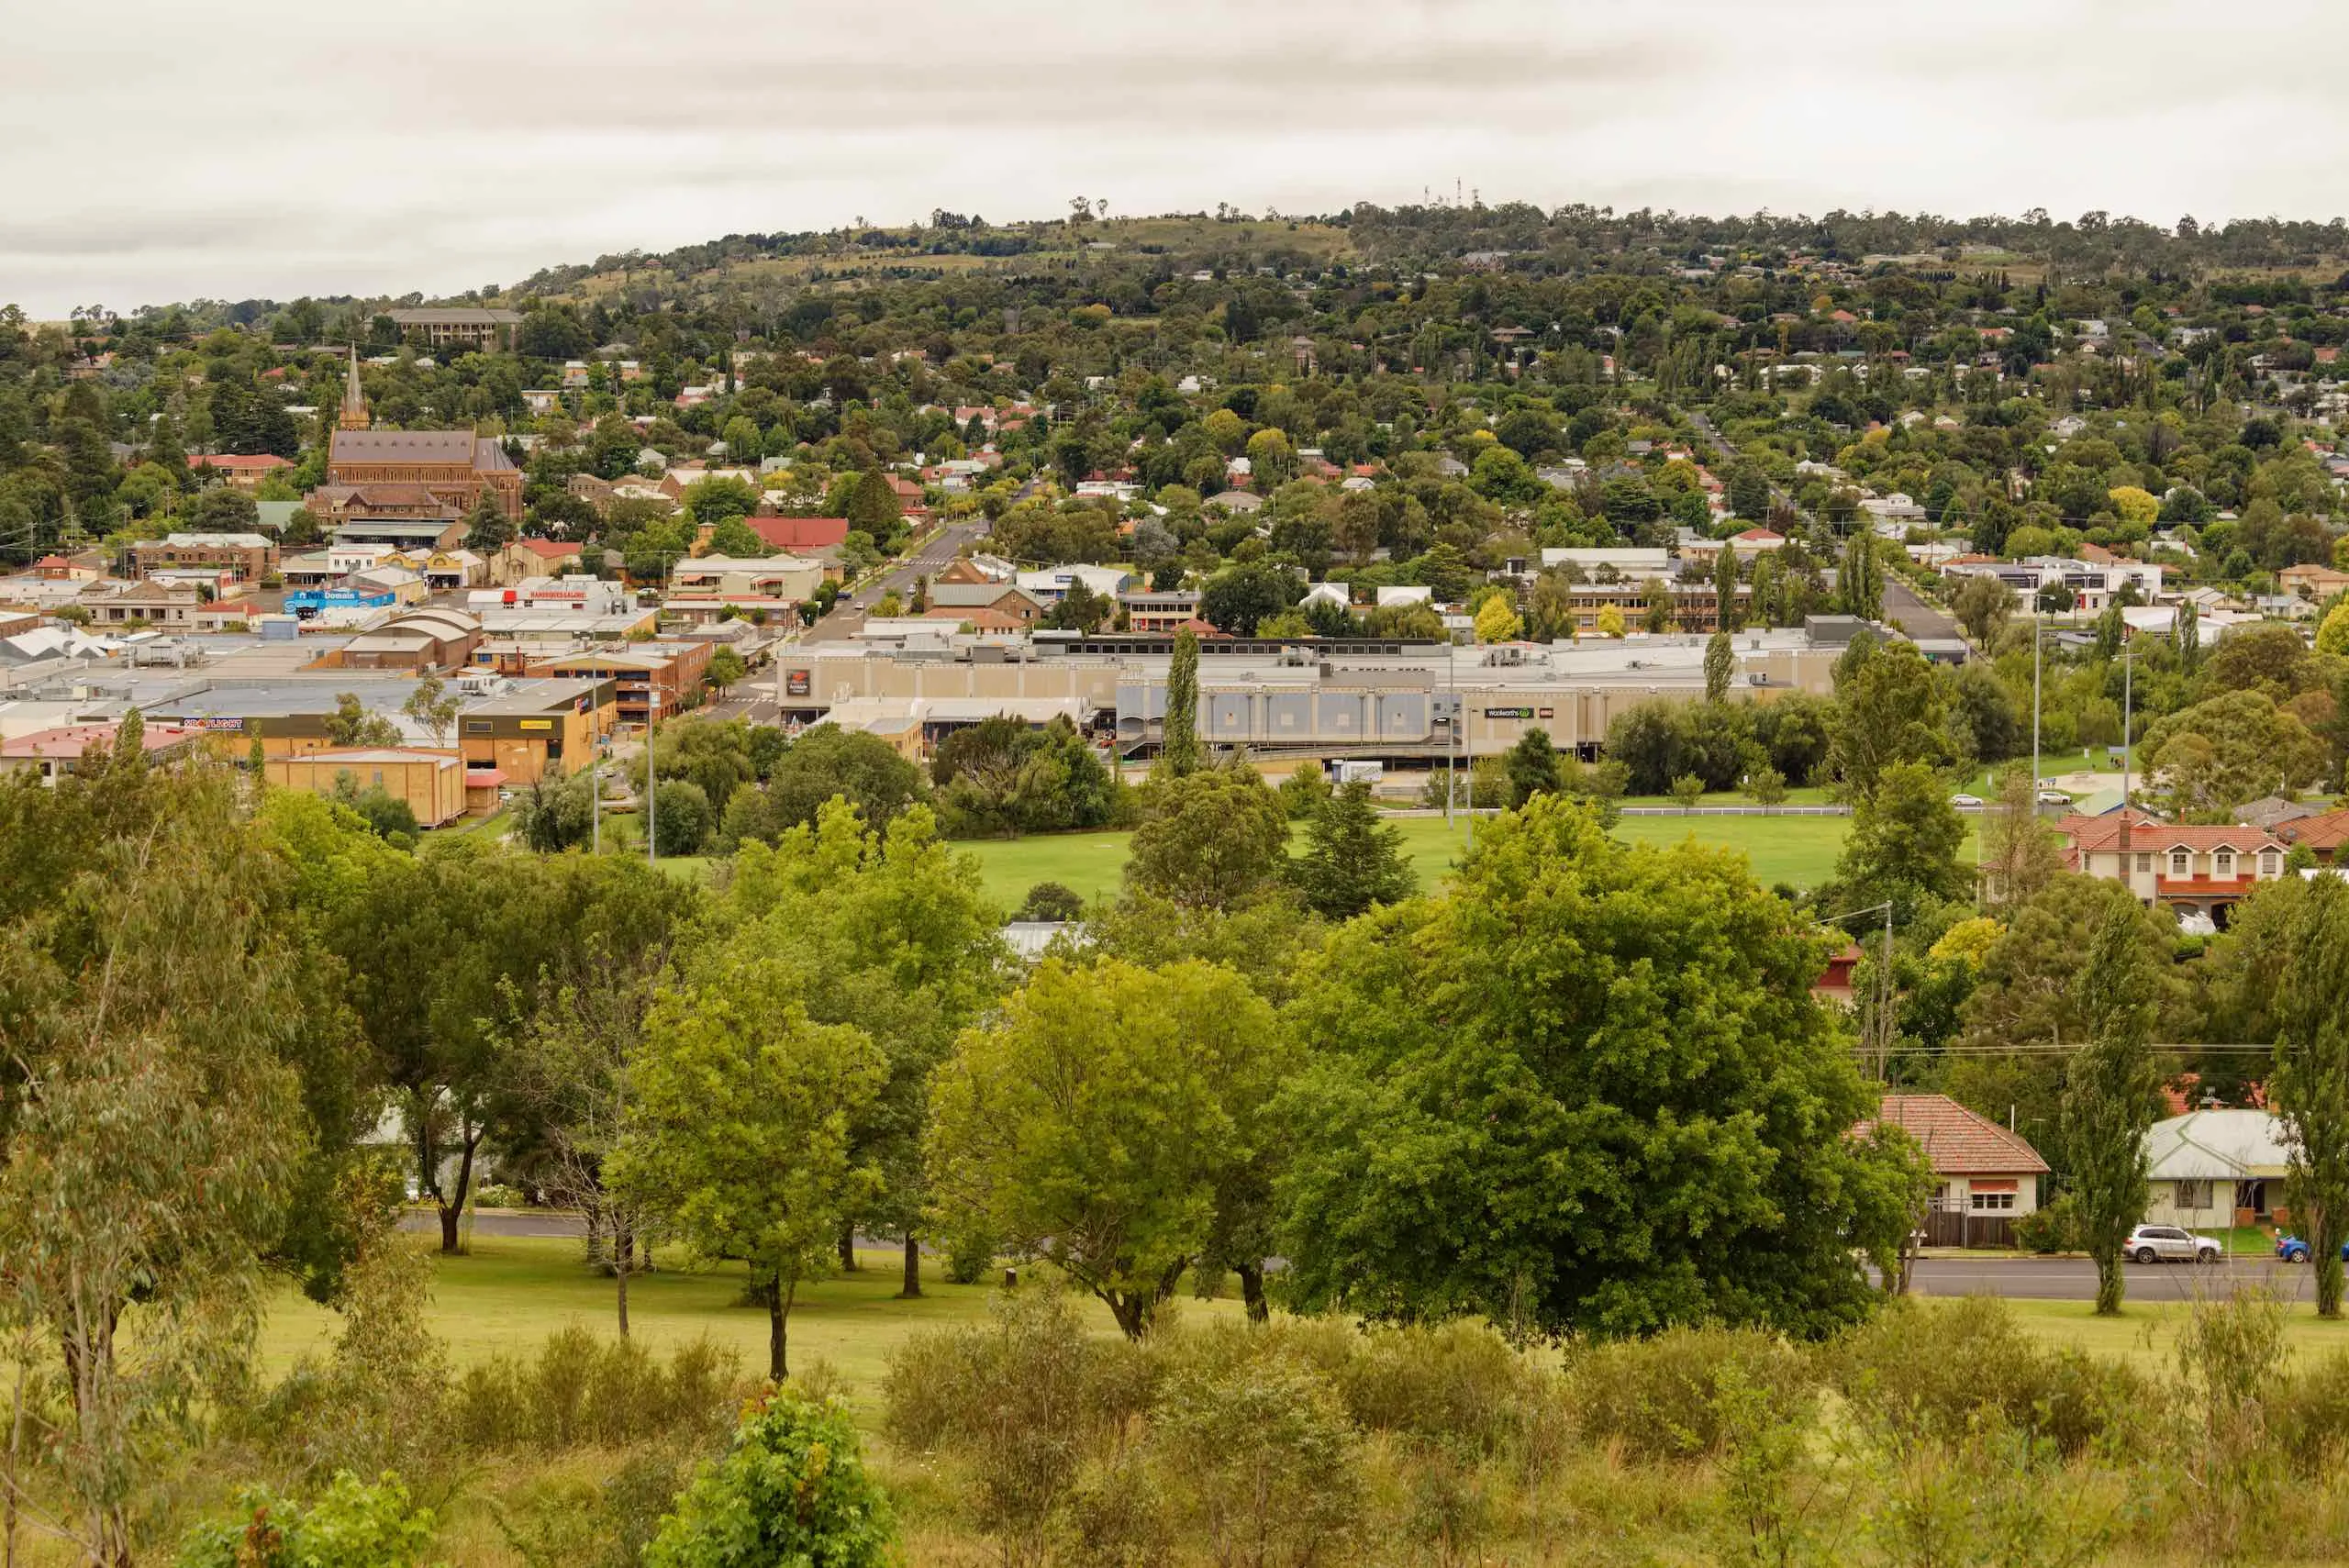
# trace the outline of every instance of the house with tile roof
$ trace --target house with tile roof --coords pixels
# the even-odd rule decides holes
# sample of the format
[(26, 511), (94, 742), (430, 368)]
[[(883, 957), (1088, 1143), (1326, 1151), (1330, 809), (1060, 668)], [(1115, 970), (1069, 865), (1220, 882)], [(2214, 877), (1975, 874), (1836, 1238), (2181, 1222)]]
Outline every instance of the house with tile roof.
[(1862, 1135), (1879, 1123), (1900, 1127), (1918, 1141), (1930, 1161), (1937, 1183), (1932, 1210), (1942, 1214), (1993, 1217), (2008, 1220), (2037, 1210), (2039, 1180), (2051, 1167), (2021, 1135), (1939, 1094), (1887, 1094), (1880, 1104), (1876, 1118), (1860, 1126)]
[(2349, 845), (2349, 806), (2278, 824), (2277, 837), (2288, 844), (2308, 846), (2321, 864), (2344, 864), (2343, 845)]
[(2127, 884), (2142, 903), (2205, 914), (2222, 926), (2227, 912), (2260, 882), (2285, 876), (2286, 842), (2271, 830), (2250, 826), (2188, 826), (2165, 823), (2132, 806), (2100, 817), (2067, 816), (2054, 825), (2065, 843), (2065, 862), (2068, 869)]

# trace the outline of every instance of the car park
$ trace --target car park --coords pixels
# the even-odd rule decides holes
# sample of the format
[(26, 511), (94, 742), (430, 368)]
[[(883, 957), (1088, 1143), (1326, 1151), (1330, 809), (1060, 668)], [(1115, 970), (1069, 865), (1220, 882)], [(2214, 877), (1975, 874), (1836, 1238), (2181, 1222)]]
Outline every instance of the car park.
[(2141, 1225), (2132, 1229), (2121, 1249), (2125, 1258), (2142, 1264), (2167, 1262), (2215, 1263), (2223, 1260), (2224, 1249), (2216, 1239), (2199, 1236), (2179, 1226)]

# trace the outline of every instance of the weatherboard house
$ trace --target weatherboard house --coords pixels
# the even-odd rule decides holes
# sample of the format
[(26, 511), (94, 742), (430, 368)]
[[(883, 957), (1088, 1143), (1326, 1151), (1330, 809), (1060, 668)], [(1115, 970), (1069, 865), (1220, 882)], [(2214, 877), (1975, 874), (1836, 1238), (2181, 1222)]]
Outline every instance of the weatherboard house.
[(2151, 1193), (2145, 1222), (2190, 1228), (2216, 1228), (2288, 1222), (2284, 1190), (2288, 1161), (2282, 1121), (2272, 1113), (2262, 1109), (2205, 1108), (2158, 1122), (2149, 1129), (2145, 1141)]

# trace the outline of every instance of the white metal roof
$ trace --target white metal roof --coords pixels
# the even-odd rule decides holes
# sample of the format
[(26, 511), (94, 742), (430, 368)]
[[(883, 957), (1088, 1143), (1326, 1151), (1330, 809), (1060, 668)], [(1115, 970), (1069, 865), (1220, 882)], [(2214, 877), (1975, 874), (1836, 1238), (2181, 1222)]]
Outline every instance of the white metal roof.
[(2281, 1118), (2265, 1110), (2220, 1108), (2199, 1110), (2155, 1123), (2145, 1138), (2150, 1176), (2156, 1180), (2227, 1180), (2277, 1176), (2284, 1173), (2288, 1160)]

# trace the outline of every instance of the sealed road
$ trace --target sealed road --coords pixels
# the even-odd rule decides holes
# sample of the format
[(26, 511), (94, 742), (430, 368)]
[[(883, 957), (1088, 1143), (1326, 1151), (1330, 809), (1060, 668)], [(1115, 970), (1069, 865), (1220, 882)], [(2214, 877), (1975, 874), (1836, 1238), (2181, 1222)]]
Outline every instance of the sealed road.
[[(2096, 1270), (2085, 1258), (1920, 1258), (1912, 1271), (1911, 1284), (1920, 1293), (1938, 1296), (1992, 1295), (2012, 1299), (2087, 1301), (2096, 1296)], [(2285, 1300), (2306, 1299), (2311, 1293), (2310, 1267), (2287, 1264), (2266, 1258), (2236, 1257), (2214, 1265), (2167, 1263), (2124, 1265), (2130, 1299), (2151, 1302), (2188, 1301), (2222, 1296), (2247, 1285), (2266, 1285)]]

